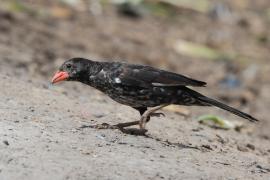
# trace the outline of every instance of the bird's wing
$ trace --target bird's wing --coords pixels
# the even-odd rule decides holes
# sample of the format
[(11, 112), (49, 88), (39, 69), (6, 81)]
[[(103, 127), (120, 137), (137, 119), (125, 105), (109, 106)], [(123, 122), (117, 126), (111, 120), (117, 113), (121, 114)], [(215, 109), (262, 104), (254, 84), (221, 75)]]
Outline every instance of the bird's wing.
[(182, 75), (162, 70), (156, 69), (152, 67), (148, 66), (134, 65), (127, 65), (120, 67), (122, 68), (121, 73), (117, 74), (119, 79), (115, 79), (120, 83), (131, 86), (147, 87), (154, 86), (159, 86), (163, 87), (168, 86), (166, 87), (175, 86), (204, 86), (207, 84), (204, 82), (200, 81), (189, 78)]

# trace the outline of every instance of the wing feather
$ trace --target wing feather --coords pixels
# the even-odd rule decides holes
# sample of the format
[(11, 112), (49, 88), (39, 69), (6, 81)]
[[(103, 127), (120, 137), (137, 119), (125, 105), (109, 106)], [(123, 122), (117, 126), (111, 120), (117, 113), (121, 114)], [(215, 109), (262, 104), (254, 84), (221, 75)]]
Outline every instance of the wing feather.
[(207, 84), (204, 82), (200, 81), (178, 74), (162, 70), (157, 69), (149, 66), (135, 65), (130, 65), (126, 64), (120, 68), (123, 68), (117, 76), (121, 79), (121, 83), (126, 85), (133, 86), (145, 87), (156, 86), (163, 87), (182, 86), (204, 86)]

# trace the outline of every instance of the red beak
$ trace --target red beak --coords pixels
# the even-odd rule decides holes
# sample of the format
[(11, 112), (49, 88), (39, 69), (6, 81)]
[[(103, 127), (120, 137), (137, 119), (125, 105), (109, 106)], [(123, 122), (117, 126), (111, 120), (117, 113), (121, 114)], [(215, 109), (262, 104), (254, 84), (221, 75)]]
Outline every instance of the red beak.
[(51, 81), (52, 84), (62, 81), (66, 80), (69, 76), (67, 72), (62, 71), (58, 71), (58, 73), (57, 71)]

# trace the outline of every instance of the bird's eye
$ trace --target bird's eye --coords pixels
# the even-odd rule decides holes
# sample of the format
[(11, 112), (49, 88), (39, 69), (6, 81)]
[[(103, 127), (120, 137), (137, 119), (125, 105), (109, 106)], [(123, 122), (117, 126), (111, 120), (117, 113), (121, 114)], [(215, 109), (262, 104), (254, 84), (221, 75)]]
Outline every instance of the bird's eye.
[(67, 64), (66, 67), (68, 69), (69, 69), (73, 66), (71, 64)]

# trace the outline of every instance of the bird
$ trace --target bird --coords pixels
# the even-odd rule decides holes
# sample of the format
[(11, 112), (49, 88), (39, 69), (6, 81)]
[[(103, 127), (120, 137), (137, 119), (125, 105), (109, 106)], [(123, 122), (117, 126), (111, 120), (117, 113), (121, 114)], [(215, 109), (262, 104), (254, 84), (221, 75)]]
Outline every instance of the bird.
[(146, 65), (132, 64), (121, 62), (111, 62), (95, 61), (79, 57), (75, 57), (68, 60), (63, 63), (53, 77), (50, 83), (54, 84), (63, 81), (77, 81), (95, 88), (107, 95), (116, 102), (129, 106), (139, 111), (141, 116), (139, 120), (125, 123), (119, 123), (115, 125), (110, 125), (106, 123), (95, 126), (97, 128), (118, 128), (122, 129), (134, 125), (139, 125), (139, 129), (146, 132), (146, 124), (152, 116), (158, 116), (165, 115), (162, 113), (157, 113), (158, 110), (164, 107), (172, 104), (176, 105), (191, 106), (214, 106), (220, 108), (250, 121), (255, 122), (259, 120), (250, 115), (230, 106), (216, 100), (208, 97), (190, 88), (193, 87), (205, 87), (207, 83), (202, 81), (196, 80), (180, 74), (163, 70)]

